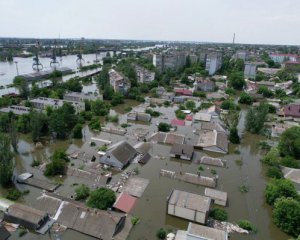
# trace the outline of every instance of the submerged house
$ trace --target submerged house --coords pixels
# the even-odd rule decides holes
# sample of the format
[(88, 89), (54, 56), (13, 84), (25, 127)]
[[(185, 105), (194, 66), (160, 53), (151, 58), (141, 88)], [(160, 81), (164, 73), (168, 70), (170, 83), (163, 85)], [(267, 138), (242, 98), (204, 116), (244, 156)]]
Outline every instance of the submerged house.
[(190, 222), (188, 226), (188, 227), (187, 231), (178, 230), (176, 234), (175, 240), (228, 240), (228, 233), (225, 231), (213, 228), (207, 227), (202, 225), (196, 224)]
[(124, 168), (126, 166), (136, 157), (137, 153), (136, 149), (133, 148), (129, 143), (125, 141), (122, 141), (114, 145), (107, 151), (105, 155), (100, 158), (100, 163), (104, 164), (120, 169)]
[(195, 147), (198, 148), (208, 151), (226, 154), (227, 152), (228, 154), (228, 139), (226, 134), (222, 132), (218, 132), (215, 130), (210, 130), (206, 131), (206, 130), (203, 131), (204, 130), (200, 131), (199, 136), (198, 142), (197, 142)]
[(49, 216), (46, 212), (31, 208), (31, 207), (22, 204), (16, 203), (12, 205), (11, 205), (4, 214), (4, 219), (5, 221), (19, 224), (22, 226), (31, 230), (38, 230), (44, 226), (49, 220)]
[(184, 144), (174, 144), (171, 149), (170, 153), (170, 157), (183, 159), (184, 160), (192, 160), (192, 159), (194, 152), (194, 147), (190, 145)]
[(207, 219), (210, 207), (211, 201), (212, 200), (208, 197), (203, 196), (196, 194), (187, 192), (179, 190), (173, 190), (171, 194), (168, 199), (167, 206), (167, 213), (171, 215), (175, 216), (192, 221), (200, 223), (205, 224)]

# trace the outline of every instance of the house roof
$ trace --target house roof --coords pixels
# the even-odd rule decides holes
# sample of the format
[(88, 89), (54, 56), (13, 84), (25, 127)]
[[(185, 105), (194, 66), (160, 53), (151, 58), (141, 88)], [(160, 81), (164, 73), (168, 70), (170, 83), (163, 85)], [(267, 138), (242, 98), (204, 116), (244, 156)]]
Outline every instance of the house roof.
[(221, 132), (217, 133), (217, 140), (216, 145), (221, 149), (226, 152), (228, 152), (228, 142), (227, 135), (224, 133)]
[(206, 213), (209, 209), (210, 208), (211, 200), (210, 198), (204, 196), (175, 189), (172, 193), (168, 201), (169, 204), (176, 205), (176, 206), (185, 208), (202, 212)]
[(190, 235), (202, 237), (204, 239), (222, 240), (226, 240), (228, 239), (228, 235), (225, 231), (217, 229), (204, 226), (192, 223), (189, 223), (187, 234)]
[(283, 112), (284, 110), (284, 114), (285, 116), (300, 117), (300, 105), (298, 104), (293, 104), (285, 106)]
[(203, 122), (201, 125), (201, 130), (216, 130), (218, 132), (225, 132), (224, 128), (218, 123), (216, 122)]
[(187, 115), (185, 119), (188, 121), (192, 121), (193, 120), (193, 116), (191, 115)]
[(171, 125), (174, 126), (185, 126), (185, 121), (183, 120), (178, 119), (174, 119), (171, 121)]
[(192, 145), (182, 144), (174, 144), (171, 149), (170, 153), (172, 154), (179, 155), (185, 155), (189, 157), (193, 157), (192, 156), (194, 152), (194, 147)]
[(227, 192), (225, 192), (209, 188), (205, 188), (205, 192), (204, 195), (213, 199), (224, 201), (226, 202), (227, 200)]
[(225, 152), (228, 152), (228, 143), (227, 136), (226, 134), (222, 132), (218, 132), (215, 130), (212, 131), (208, 130), (202, 130), (201, 132), (200, 130), (197, 146), (204, 148), (206, 148), (216, 146)]
[(11, 235), (9, 232), (4, 226), (0, 225), (0, 240), (4, 240), (8, 239)]
[(28, 222), (38, 225), (41, 219), (45, 217), (47, 214), (47, 213), (30, 207), (22, 204), (16, 203), (15, 203), (8, 208), (7, 213), (10, 216), (27, 221)]
[(132, 160), (137, 153), (137, 152), (129, 143), (125, 141), (121, 141), (115, 145), (113, 145), (109, 151), (106, 152), (109, 153), (114, 156), (117, 160), (124, 164), (127, 164), (128, 162), (128, 161)]
[(175, 89), (175, 93), (188, 96), (192, 96), (192, 94), (193, 94), (191, 90), (185, 89)]
[(198, 121), (203, 121), (210, 122), (212, 116), (210, 115), (212, 114), (207, 113), (199, 112), (195, 115), (194, 119)]
[(122, 192), (118, 197), (116, 201), (113, 206), (114, 208), (118, 209), (123, 212), (128, 213), (130, 213), (136, 203), (137, 200), (138, 199), (126, 193)]

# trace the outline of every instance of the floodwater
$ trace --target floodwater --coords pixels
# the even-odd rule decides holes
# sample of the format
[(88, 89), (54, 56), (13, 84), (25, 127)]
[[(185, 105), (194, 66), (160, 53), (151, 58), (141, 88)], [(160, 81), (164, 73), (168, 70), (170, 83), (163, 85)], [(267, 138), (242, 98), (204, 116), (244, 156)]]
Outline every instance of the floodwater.
[[(0, 86), (2, 86), (2, 89), (0, 89), (0, 95), (16, 92), (16, 89), (11, 87), (7, 88), (6, 86), (13, 83), (13, 80), (15, 76), (23, 74), (26, 74), (34, 72), (32, 68), (33, 61), (33, 57), (27, 58), (20, 58), (16, 57), (13, 62), (4, 62), (0, 62)], [(68, 55), (61, 58), (57, 57), (57, 61), (59, 62), (59, 67), (68, 67), (72, 69), (77, 69), (78, 65), (76, 61), (77, 59), (77, 55)], [(96, 59), (96, 55), (94, 54), (87, 54), (83, 56), (84, 62), (81, 64), (86, 65), (93, 64)], [(43, 70), (47, 70), (51, 69), (50, 64), (51, 58), (40, 58), (40, 61), (44, 67)], [(105, 57), (107, 53), (99, 53), (97, 58), (100, 62), (104, 56)], [(69, 80), (69, 76), (64, 76), (63, 80), (67, 77)], [(71, 78), (77, 75), (72, 75)], [(17, 62), (17, 67), (16, 66), (15, 62)], [(17, 69), (18, 67), (18, 74), (17, 73)]]
[[(271, 221), (271, 208), (265, 204), (263, 193), (267, 180), (264, 174), (264, 167), (260, 161), (261, 156), (256, 144), (263, 138), (259, 136), (243, 133), (244, 117), (246, 111), (242, 109), (242, 115), (239, 126), (239, 130), (243, 137), (242, 145), (230, 145), (230, 154), (223, 155), (200, 151), (196, 152), (193, 161), (197, 160), (204, 155), (215, 157), (224, 157), (227, 161), (227, 168), (221, 168), (205, 166), (203, 176), (212, 176), (211, 169), (215, 169), (219, 177), (217, 189), (228, 192), (229, 206), (225, 208), (229, 214), (229, 222), (236, 222), (241, 219), (249, 219), (258, 229), (257, 234), (249, 235), (232, 234), (230, 239), (235, 240), (243, 239), (248, 240), (288, 240), (288, 236), (280, 231)], [(166, 211), (168, 194), (174, 189), (180, 189), (201, 194), (205, 193), (203, 187), (159, 176), (159, 171), (163, 169), (193, 173), (197, 172), (198, 164), (182, 160), (171, 159), (168, 157), (171, 146), (155, 144), (150, 152), (153, 158), (145, 165), (131, 164), (127, 170), (139, 167), (139, 176), (151, 180), (144, 194), (137, 202), (133, 215), (140, 217), (140, 223), (133, 228), (127, 240), (145, 240), (156, 239), (155, 235), (157, 230), (162, 227), (169, 230), (186, 229), (189, 221), (167, 215)], [(163, 117), (153, 119), (151, 124), (134, 124), (127, 128), (128, 134), (124, 137), (102, 132), (90, 132), (86, 126), (84, 130), (84, 140), (76, 140), (58, 141), (51, 143), (45, 143), (45, 148), (35, 151), (27, 136), (22, 136), (19, 145), (19, 154), (16, 158), (16, 173), (27, 171), (33, 172), (37, 177), (43, 177), (39, 171), (29, 166), (35, 158), (46, 162), (48, 157), (55, 149), (66, 148), (70, 153), (82, 147), (88, 148), (90, 136), (95, 136), (109, 140), (114, 143), (125, 139), (132, 144), (137, 144), (134, 134), (139, 130), (143, 129), (149, 132), (148, 136), (157, 130), (156, 123), (161, 121), (168, 122), (175, 116), (174, 111), (177, 107), (161, 107), (157, 109), (164, 113)], [(64, 184), (57, 190), (58, 194), (65, 196), (70, 196), (74, 194), (74, 184), (78, 179), (67, 178), (63, 179), (55, 178)], [(34, 200), (41, 194), (41, 190), (29, 186), (21, 185), (21, 189), (30, 189), (30, 194), (24, 197), (21, 201), (29, 205), (34, 204)], [(93, 238), (69, 230), (59, 235), (59, 239), (88, 240)], [(119, 124), (126, 122), (126, 115), (122, 115), (126, 106), (135, 106), (139, 103), (132, 101), (127, 101), (124, 105), (118, 107), (110, 112), (113, 114), (120, 113)], [(179, 127), (177, 132), (185, 134), (190, 143), (198, 137), (191, 131), (196, 128), (197, 124), (190, 127)], [(50, 235), (39, 236), (29, 232), (23, 239), (58, 239), (55, 235)], [(249, 186), (249, 192), (243, 194), (239, 192), (239, 186), (244, 185)], [(71, 160), (75, 167), (84, 167), (80, 161)], [(116, 181), (121, 174), (115, 174), (112, 181)], [(236, 164), (236, 160), (242, 160), (242, 166)], [(18, 239), (16, 232), (12, 239)], [(238, 149), (241, 154), (234, 154)], [(136, 107), (143, 108), (143, 104)], [(3, 188), (1, 194), (5, 194)], [(157, 156), (165, 156), (163, 158)]]

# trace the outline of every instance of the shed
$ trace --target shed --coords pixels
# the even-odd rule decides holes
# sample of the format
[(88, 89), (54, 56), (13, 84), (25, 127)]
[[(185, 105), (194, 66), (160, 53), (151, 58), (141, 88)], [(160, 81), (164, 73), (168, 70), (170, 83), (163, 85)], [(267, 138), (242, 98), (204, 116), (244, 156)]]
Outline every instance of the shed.
[(212, 117), (211, 114), (207, 113), (199, 112), (195, 114), (194, 119), (195, 121), (199, 121), (210, 122)]
[(138, 199), (126, 193), (122, 192), (118, 197), (116, 201), (113, 206), (115, 208), (121, 211), (126, 213), (130, 213), (135, 205), (137, 200)]
[(0, 240), (7, 240), (11, 235), (7, 229), (2, 225), (0, 225)]
[(209, 188), (205, 188), (205, 190), (204, 195), (211, 198), (215, 204), (223, 206), (226, 206), (227, 204), (227, 192), (225, 192)]
[(108, 150), (104, 156), (100, 158), (100, 162), (107, 165), (121, 169), (128, 165), (131, 161), (136, 156), (137, 152), (129, 143), (125, 141), (122, 141), (114, 145)]
[(25, 227), (26, 228), (33, 230), (37, 230), (43, 226), (49, 219), (49, 217), (47, 213), (30, 207), (22, 204), (16, 203), (12, 205), (11, 205), (4, 214), (4, 220), (10, 222), (16, 223), (21, 225)]
[(170, 157), (183, 159), (184, 160), (192, 160), (192, 159), (194, 152), (194, 147), (192, 145), (182, 144), (174, 144), (171, 149), (170, 153)]
[(177, 231), (177, 232), (175, 240), (228, 240), (228, 233), (225, 231), (213, 228), (207, 227), (202, 225), (196, 224), (190, 222), (188, 226), (188, 227), (187, 231)]
[(196, 194), (183, 191), (179, 190), (173, 190), (171, 194), (168, 199), (168, 205), (167, 210), (168, 214), (186, 219), (192, 221), (200, 223), (205, 224), (207, 219), (208, 213), (210, 208), (211, 200), (210, 198)]

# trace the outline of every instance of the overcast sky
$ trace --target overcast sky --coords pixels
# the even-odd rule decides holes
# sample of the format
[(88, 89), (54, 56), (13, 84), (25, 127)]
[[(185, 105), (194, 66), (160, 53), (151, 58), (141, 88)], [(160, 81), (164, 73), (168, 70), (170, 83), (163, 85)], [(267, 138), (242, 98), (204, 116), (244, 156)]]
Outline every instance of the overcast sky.
[(245, 43), (300, 44), (300, 0), (0, 0), (0, 37), (23, 37), (46, 38), (58, 38), (59, 34), (63, 38), (78, 38), (82, 37), (89, 38), (128, 39), (151, 40), (171, 40), (217, 42), (232, 42), (233, 33), (236, 32), (236, 42)]

